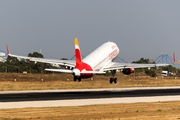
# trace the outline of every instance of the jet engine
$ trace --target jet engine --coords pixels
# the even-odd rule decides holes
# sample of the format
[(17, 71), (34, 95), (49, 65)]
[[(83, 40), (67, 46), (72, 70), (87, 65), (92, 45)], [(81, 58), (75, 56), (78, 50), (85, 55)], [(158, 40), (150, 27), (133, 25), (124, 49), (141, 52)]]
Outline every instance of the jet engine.
[(122, 73), (126, 75), (129, 75), (134, 72), (134, 69), (132, 68), (126, 68), (122, 70)]

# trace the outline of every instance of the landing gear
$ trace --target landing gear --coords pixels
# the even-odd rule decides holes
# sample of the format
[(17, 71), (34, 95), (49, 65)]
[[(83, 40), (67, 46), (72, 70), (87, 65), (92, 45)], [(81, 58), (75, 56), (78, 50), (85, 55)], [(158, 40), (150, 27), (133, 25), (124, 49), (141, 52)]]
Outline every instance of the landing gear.
[(117, 78), (110, 78), (110, 83), (111, 85), (114, 81), (115, 84), (117, 84)]
[(78, 81), (81, 82), (81, 78), (78, 78)]
[(74, 79), (75, 83), (77, 79), (75, 76)]
[(117, 84), (117, 78), (114, 78), (114, 83)]
[(112, 70), (111, 72), (113, 76), (113, 78), (110, 78), (110, 83), (111, 85), (114, 81), (115, 84), (117, 84), (117, 78), (114, 78), (115, 74), (116, 74), (116, 70)]
[(75, 83), (78, 78), (79, 83), (80, 81), (81, 83), (81, 78), (79, 77), (74, 77), (74, 79)]
[(114, 78), (110, 78), (110, 84), (112, 84), (114, 80), (112, 79)]

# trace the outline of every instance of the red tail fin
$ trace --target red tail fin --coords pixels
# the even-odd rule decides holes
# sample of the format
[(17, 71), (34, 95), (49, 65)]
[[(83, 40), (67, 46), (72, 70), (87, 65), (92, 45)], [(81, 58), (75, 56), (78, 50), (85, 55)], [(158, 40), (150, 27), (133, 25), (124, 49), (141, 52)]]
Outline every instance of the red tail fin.
[(79, 46), (78, 41), (77, 37), (76, 39), (75, 37), (75, 49), (76, 63), (76, 67), (77, 69), (82, 62), (82, 60)]
[(173, 53), (173, 62), (175, 62), (175, 53)]
[(9, 54), (8, 44), (7, 46), (6, 44), (7, 52)]

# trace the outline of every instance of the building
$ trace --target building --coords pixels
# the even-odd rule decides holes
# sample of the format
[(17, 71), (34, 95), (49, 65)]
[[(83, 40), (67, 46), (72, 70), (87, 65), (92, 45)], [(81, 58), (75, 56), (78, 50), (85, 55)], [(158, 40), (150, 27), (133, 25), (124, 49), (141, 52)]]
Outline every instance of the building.
[(5, 62), (8, 56), (7, 52), (5, 52), (1, 50), (0, 51), (0, 62)]

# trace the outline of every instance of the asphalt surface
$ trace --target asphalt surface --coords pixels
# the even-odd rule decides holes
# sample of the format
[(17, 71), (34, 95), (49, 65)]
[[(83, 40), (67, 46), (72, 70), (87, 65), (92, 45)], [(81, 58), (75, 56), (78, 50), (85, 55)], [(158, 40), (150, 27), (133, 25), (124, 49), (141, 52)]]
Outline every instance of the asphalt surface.
[(161, 96), (167, 96), (180, 95), (180, 88), (173, 88), (169, 89), (165, 88), (160, 88), (162, 89), (147, 89), (125, 90), (109, 90), (103, 91), (105, 90), (93, 91), (74, 91), (56, 92), (58, 91), (54, 92), (33, 92), (17, 93), (19, 92), (11, 93), (1, 93), (0, 96), (0, 101), (1, 103), (10, 102), (14, 102), (33, 101), (41, 101), (60, 100), (73, 100), (90, 99), (115, 98), (125, 98), (142, 97)]

